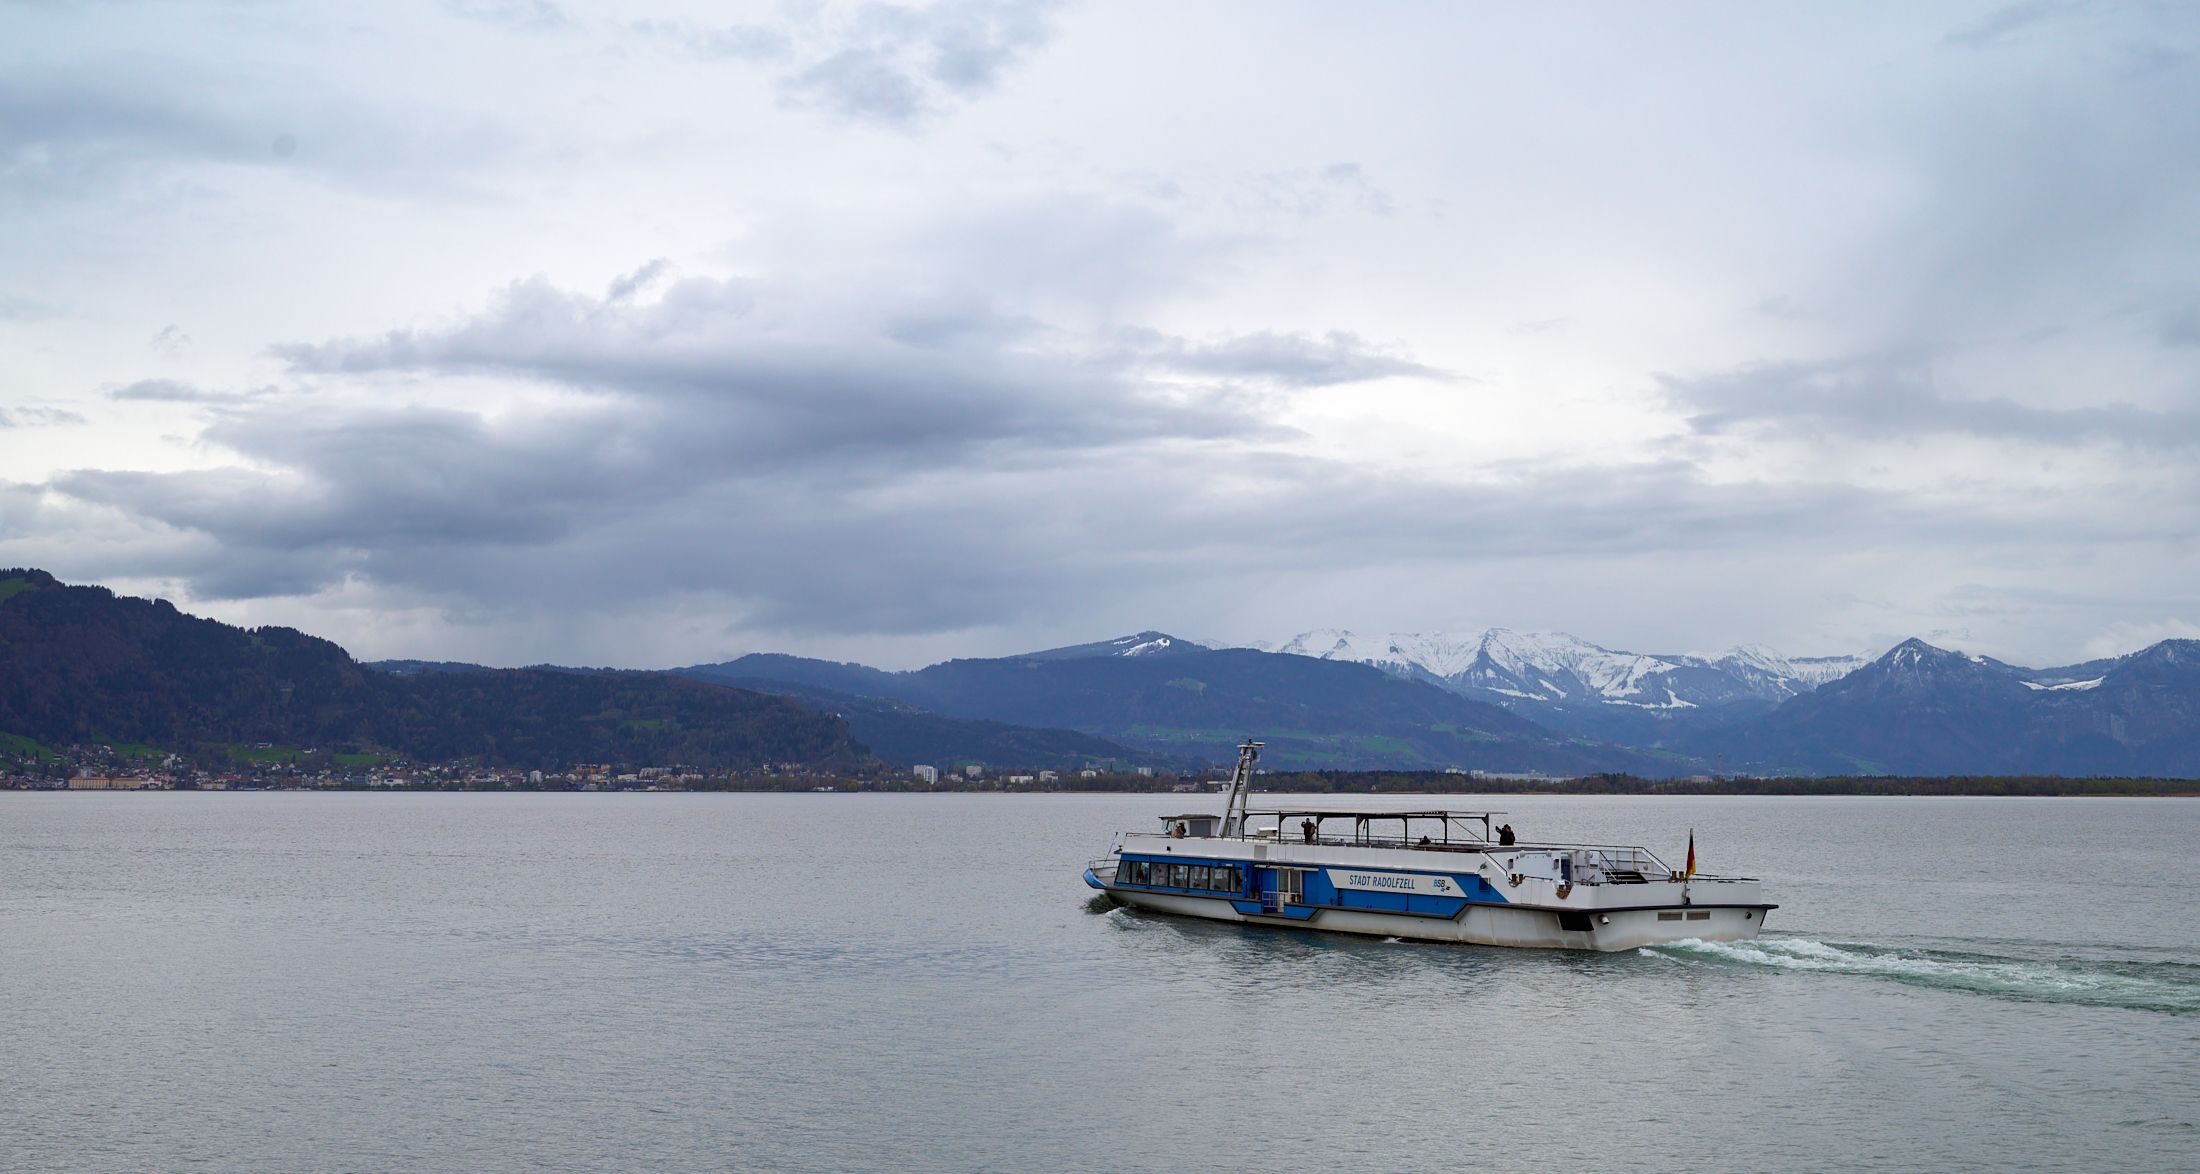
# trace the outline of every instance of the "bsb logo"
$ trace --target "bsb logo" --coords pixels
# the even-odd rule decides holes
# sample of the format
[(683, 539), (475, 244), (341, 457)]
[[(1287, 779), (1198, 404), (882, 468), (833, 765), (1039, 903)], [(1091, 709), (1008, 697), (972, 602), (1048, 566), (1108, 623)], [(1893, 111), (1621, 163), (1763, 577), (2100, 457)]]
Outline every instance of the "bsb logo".
[(1433, 887), (1440, 892), (1448, 892), (1450, 889), (1450, 881), (1446, 878), (1438, 877), (1433, 880)]

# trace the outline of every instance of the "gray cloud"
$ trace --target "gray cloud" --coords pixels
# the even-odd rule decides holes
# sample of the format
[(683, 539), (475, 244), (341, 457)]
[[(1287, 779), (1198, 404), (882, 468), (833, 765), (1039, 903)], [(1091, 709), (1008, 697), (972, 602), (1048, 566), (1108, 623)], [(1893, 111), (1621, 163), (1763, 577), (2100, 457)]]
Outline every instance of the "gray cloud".
[(2200, 299), (2194, 299), (2168, 308), (2160, 312), (2158, 319), (2159, 336), (2164, 345), (2176, 347), (2200, 347)]
[(1196, 341), (1170, 337), (1148, 330), (1123, 334), (1135, 360), (1156, 368), (1194, 375), (1266, 381), (1289, 387), (1319, 387), (1397, 377), (1452, 381), (1461, 377), (1413, 360), (1398, 348), (1372, 344), (1350, 331), (1329, 331), (1317, 337), (1302, 333), (1259, 332)]
[[(1646, 559), (1677, 583), (1689, 564), (1792, 560), (1808, 549), (1934, 543), (1945, 548), (2035, 544), (2050, 530), (2039, 516), (2002, 518), (1926, 507), (1895, 495), (1839, 485), (1713, 484), (1683, 462), (1641, 466), (1520, 466), (1501, 479), (1454, 485), (1240, 444), (996, 449), (951, 460), (847, 463), (823, 457), (759, 466), (738, 458), (691, 464), (662, 449), (668, 428), (621, 409), (508, 418), (422, 407), (391, 409), (270, 406), (218, 424), (207, 438), (278, 472), (70, 473), (53, 484), (69, 500), (109, 510), (172, 536), (132, 550), (127, 573), (182, 579), (195, 598), (249, 598), (362, 584), (393, 600), (429, 600), (483, 625), (538, 611), (575, 617), (684, 597), (707, 601), (730, 627), (795, 636), (917, 635), (989, 625), (1033, 626), (1148, 607), (1175, 616), (1191, 596), (1346, 573), (1412, 583), (1467, 559), (1478, 571), (1437, 577), (1489, 600), (1548, 591), (1598, 595), (1613, 584), (1564, 570)], [(2070, 537), (2111, 542), (2116, 530), (2077, 516), (2060, 523)]]
[(444, 8), (462, 18), (527, 32), (546, 32), (570, 27), (573, 21), (561, 6), (548, 0), (444, 0)]
[(57, 308), (43, 302), (32, 299), (0, 294), (0, 321), (36, 321), (56, 317), (60, 312)]
[(1825, 362), (1756, 363), (1724, 373), (1694, 378), (1661, 376), (1658, 381), (1669, 403), (1688, 414), (1691, 429), (1705, 435), (1761, 428), (1801, 435), (1840, 435), (1879, 439), (1955, 434), (2054, 446), (2106, 443), (2149, 449), (2180, 449), (2200, 445), (2200, 410), (2151, 410), (2118, 403), (2069, 409), (2026, 406), (2005, 397), (1952, 398), (1937, 390), (1928, 364), (1912, 360), (1882, 358)]
[(207, 404), (235, 404), (269, 394), (271, 389), (263, 388), (250, 391), (219, 391), (203, 388), (187, 382), (169, 379), (147, 379), (108, 388), (106, 393), (110, 399), (121, 401)]
[(706, 27), (671, 21), (644, 20), (631, 23), (630, 29), (641, 36), (667, 41), (698, 57), (749, 63), (782, 62), (794, 53), (794, 41), (785, 31), (770, 26), (743, 24)]
[(605, 299), (607, 303), (623, 302), (648, 289), (670, 274), (673, 268), (669, 260), (662, 258), (654, 258), (633, 271), (618, 277), (607, 288)]
[(37, 203), (121, 194), (172, 200), (177, 193), (161, 186), (178, 167), (204, 165), (290, 170), (322, 180), (373, 191), (451, 190), (465, 176), (509, 155), (517, 137), (507, 128), (481, 116), (344, 93), (326, 80), (277, 66), (206, 68), (182, 60), (118, 58), (57, 69), (35, 64), (12, 68), (0, 78), (0, 195)]
[(2008, 44), (2040, 26), (2082, 10), (2081, 5), (2063, 0), (2025, 0), (1990, 10), (1966, 26), (1948, 33), (1941, 41), (1944, 46), (1963, 49), (1988, 49)]
[(783, 27), (747, 24), (707, 27), (660, 21), (639, 21), (631, 27), (641, 34), (667, 40), (698, 56), (777, 67), (776, 83), (782, 102), (861, 122), (907, 130), (961, 102), (993, 92), (1007, 72), (1050, 40), (1060, 0), (948, 0), (925, 7), (870, 2), (843, 9), (819, 8)]
[(1389, 193), (1372, 182), (1357, 163), (1338, 162), (1317, 168), (1305, 168), (1265, 173), (1254, 180), (1252, 187), (1258, 201), (1267, 207), (1301, 216), (1316, 216), (1340, 207), (1348, 207), (1379, 216), (1391, 216), (1397, 209)]
[[(1073, 202), (987, 210), (972, 226), (950, 221), (901, 250), (920, 272), (962, 274), (966, 288), (898, 279), (895, 261), (880, 257), (861, 297), (766, 276), (676, 278), (657, 260), (615, 279), (599, 297), (534, 278), (512, 283), (472, 315), (372, 336), (276, 347), (295, 375), (329, 385), (311, 398), (216, 392), (173, 380), (147, 380), (109, 391), (117, 399), (220, 404), (200, 440), (244, 459), (238, 467), (178, 473), (80, 470), (53, 478), (58, 493), (174, 535), (138, 573), (182, 578), (195, 596), (245, 598), (359, 582), (475, 602), (492, 582), (532, 566), (516, 594), (583, 591), (594, 567), (641, 559), (658, 591), (714, 592), (749, 622), (792, 630), (935, 631), (1030, 607), (1048, 577), (1091, 566), (1096, 551), (1193, 567), (1197, 532), (1243, 520), (1189, 509), (1214, 471), (1230, 467), (1279, 498), (1278, 511), (1301, 528), (1338, 515), (1338, 472), (1245, 452), (1283, 438), (1263, 399), (1296, 388), (1445, 374), (1345, 330), (1316, 335), (1268, 331), (1187, 340), (1156, 331), (1071, 327), (993, 303), (1006, 290), (1017, 306), (1057, 306), (1066, 322), (1135, 302), (1147, 288), (1177, 288), (1210, 247), (1149, 216)], [(483, 377), (563, 394), (525, 411), (492, 413), (453, 403), (399, 404), (342, 393), (341, 387)], [(861, 568), (891, 567), (904, 588), (886, 592)], [(207, 549), (250, 553), (215, 561)]]
[(79, 425), (87, 423), (86, 418), (78, 413), (63, 409), (36, 407), (21, 407), (9, 409), (0, 409), (0, 428), (25, 428)]
[[(24, 46), (0, 80), (0, 204), (21, 228), (0, 260), (0, 321), (17, 387), (65, 388), (95, 428), (6, 432), (0, 560), (233, 602), (225, 617), (298, 623), (383, 650), (650, 663), (773, 644), (873, 659), (881, 646), (970, 653), (1153, 623), (1227, 635), (1326, 623), (1603, 625), (1611, 641), (1820, 643), (1836, 615), (1874, 641), (1959, 612), (2033, 650), (2175, 615), (2199, 554), (2192, 242), (2200, 239), (2200, 21), (2179, 5), (2020, 5), (1985, 16), (1905, 9), (1703, 26), (1620, 8), (1591, 28), (1541, 9), (1298, 10), (1246, 41), (1245, 22), (1111, 5), (782, 3), (719, 19), (691, 4), (598, 15), (560, 1), (459, 0), (332, 19), (313, 9), (0, 7), (0, 42)], [(163, 322), (189, 322), (188, 367), (146, 347)], [(1492, 461), (1491, 452), (1563, 452), (1577, 435), (1595, 459)], [(1647, 383), (1689, 421), (1680, 440), (1638, 394)], [(2019, 583), (2003, 609), (1963, 602)]]
[(956, 330), (939, 324), (913, 342), (904, 318), (839, 320), (822, 330), (789, 329), (766, 311), (774, 292), (737, 279), (686, 278), (669, 285), (658, 300), (639, 304), (563, 291), (538, 278), (513, 285), (485, 313), (445, 328), (393, 331), (376, 338), (277, 348), (300, 373), (361, 375), (375, 372), (474, 373), (512, 376), (617, 398), (667, 461), (783, 463), (837, 453), (848, 459), (945, 459), (957, 452), (998, 442), (1078, 447), (1175, 436), (1221, 436), (1262, 426), (1236, 408), (1180, 402), (1162, 389), (1143, 386), (1079, 351), (1072, 340), (1048, 338), (1032, 345), (1000, 347), (981, 321)]

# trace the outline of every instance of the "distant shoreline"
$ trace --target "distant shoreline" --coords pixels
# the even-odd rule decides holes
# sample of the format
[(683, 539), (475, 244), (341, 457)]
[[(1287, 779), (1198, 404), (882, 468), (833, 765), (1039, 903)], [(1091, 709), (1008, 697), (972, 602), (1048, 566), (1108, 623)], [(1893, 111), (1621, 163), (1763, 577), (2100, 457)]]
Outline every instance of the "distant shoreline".
[[(1254, 794), (1371, 797), (1491, 795), (1557, 795), (1619, 798), (1673, 796), (1815, 797), (1832, 796), (2080, 798), (2200, 798), (2200, 779), (1924, 778), (1743, 779), (1670, 781), (1595, 777), (1554, 782), (1470, 787), (1416, 785), (1388, 776), (1363, 786), (1337, 785), (1336, 779), (1309, 779), (1309, 785), (1293, 786), (1287, 776), (1263, 781)], [(7, 787), (3, 792), (46, 794), (183, 793), (448, 794), (912, 794), (1018, 796), (1049, 795), (1172, 797), (1192, 805), (1212, 797), (1213, 792), (1136, 789), (925, 787), (850, 778), (801, 787), (622, 788), (591, 791), (553, 787), (471, 788), (443, 787), (305, 787), (201, 788), (189, 787), (103, 788)]]

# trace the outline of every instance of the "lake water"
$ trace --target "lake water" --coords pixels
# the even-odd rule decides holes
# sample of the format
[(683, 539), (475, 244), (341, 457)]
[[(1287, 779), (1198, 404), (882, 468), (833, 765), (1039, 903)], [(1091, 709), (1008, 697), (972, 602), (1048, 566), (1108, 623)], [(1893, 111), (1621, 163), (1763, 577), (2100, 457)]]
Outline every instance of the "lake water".
[(1077, 871), (1111, 836), (1186, 805), (1173, 796), (0, 794), (0, 1166), (12, 1170), (1070, 1170), (1511, 1168), (1573, 1170), (2200, 1169), (2200, 801), (2148, 800), (1495, 797), (1441, 805), (1506, 809), (1525, 838), (1645, 843), (1676, 861), (1693, 826), (1704, 870), (1760, 874), (1779, 908), (1760, 942), (1599, 955), (1418, 945), (1219, 925), (1097, 908)]

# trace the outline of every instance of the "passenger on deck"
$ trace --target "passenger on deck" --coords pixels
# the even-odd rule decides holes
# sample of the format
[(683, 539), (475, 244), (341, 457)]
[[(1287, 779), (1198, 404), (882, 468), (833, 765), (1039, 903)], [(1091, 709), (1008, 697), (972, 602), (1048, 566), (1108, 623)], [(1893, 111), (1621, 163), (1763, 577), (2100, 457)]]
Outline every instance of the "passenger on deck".
[(1302, 837), (1305, 843), (1310, 844), (1314, 843), (1316, 836), (1316, 824), (1310, 818), (1302, 820), (1301, 827)]
[(1516, 840), (1514, 829), (1508, 823), (1499, 826), (1498, 830), (1500, 846), (1510, 846), (1515, 844)]
[(1170, 832), (1171, 838), (1185, 838), (1187, 835), (1187, 829), (1186, 824), (1182, 821), (1178, 821), (1174, 825)]
[(1417, 842), (1416, 847), (1426, 848), (1430, 846), (1432, 841), (1428, 835), (1422, 835)]

